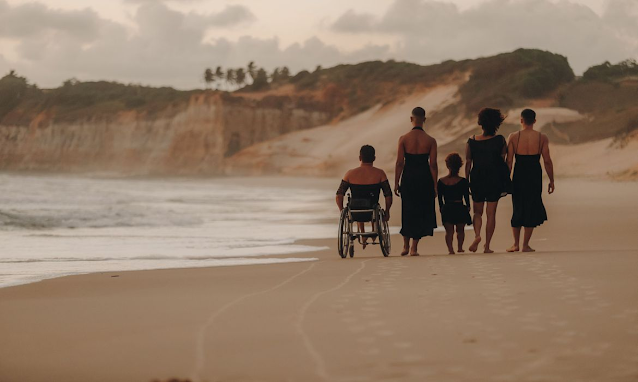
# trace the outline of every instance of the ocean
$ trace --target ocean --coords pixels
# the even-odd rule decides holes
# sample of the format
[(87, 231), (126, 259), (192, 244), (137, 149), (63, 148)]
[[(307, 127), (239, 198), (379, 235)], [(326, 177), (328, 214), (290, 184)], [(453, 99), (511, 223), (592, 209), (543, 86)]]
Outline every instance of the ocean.
[[(300, 239), (336, 238), (338, 212), (334, 203), (334, 191), (327, 191), (327, 182), (285, 178), (285, 187), (276, 179), (259, 180), (207, 179), (128, 179), (100, 177), (1, 174), (0, 182), (0, 287), (23, 284), (68, 275), (101, 272), (278, 263), (316, 260), (311, 258), (286, 257), (293, 253), (312, 252), (325, 248), (295, 244)], [(324, 187), (312, 187), (317, 182)]]

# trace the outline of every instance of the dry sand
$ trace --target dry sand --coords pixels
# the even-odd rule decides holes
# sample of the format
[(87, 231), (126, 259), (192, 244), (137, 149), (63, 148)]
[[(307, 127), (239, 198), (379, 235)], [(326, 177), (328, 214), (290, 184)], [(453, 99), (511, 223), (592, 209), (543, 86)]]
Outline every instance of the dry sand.
[[(551, 219), (536, 232), (532, 244), (539, 253), (446, 255), (441, 233), (424, 241), (420, 258), (398, 258), (399, 237), (394, 238), (393, 257), (383, 259), (377, 247), (357, 251), (354, 259), (341, 260), (334, 251), (334, 240), (313, 242), (331, 246), (331, 250), (307, 255), (321, 258), (318, 262), (261, 266), (153, 271), (75, 276), (0, 290), (0, 382), (71, 381), (146, 381), (176, 377), (212, 381), (638, 381), (638, 208), (636, 183), (599, 183), (558, 180), (556, 194), (545, 198)], [(502, 250), (510, 244), (508, 215), (511, 211), (509, 198), (502, 202), (493, 248)]]

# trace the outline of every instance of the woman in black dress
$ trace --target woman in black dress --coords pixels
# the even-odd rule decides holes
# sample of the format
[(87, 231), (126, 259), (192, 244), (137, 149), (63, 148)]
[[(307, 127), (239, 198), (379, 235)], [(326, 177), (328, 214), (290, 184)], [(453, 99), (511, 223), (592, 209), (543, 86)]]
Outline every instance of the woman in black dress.
[(445, 239), (448, 248), (449, 254), (455, 254), (453, 247), (453, 239), (455, 228), (457, 235), (457, 249), (459, 253), (464, 253), (463, 246), (465, 235), (465, 226), (473, 224), (469, 212), (470, 205), (469, 196), (469, 184), (466, 179), (459, 176), (459, 172), (463, 164), (463, 161), (458, 153), (451, 153), (446, 157), (445, 162), (450, 174), (438, 180), (437, 184), (439, 207), (441, 212), (442, 222), (446, 231)]
[(548, 148), (549, 141), (546, 135), (534, 130), (534, 125), (536, 121), (536, 113), (530, 109), (525, 109), (521, 114), (522, 130), (509, 136), (507, 163), (511, 169), (515, 159), (512, 194), (513, 212), (511, 223), (515, 244), (506, 251), (511, 252), (519, 251), (519, 244), (521, 227), (524, 227), (523, 252), (534, 252), (529, 243), (534, 229), (548, 219), (542, 199), (542, 171), (540, 160), (542, 155), (549, 179), (548, 194), (554, 193), (553, 165)]
[[(414, 128), (399, 139), (395, 178), (395, 193), (402, 198), (402, 226), (401, 233), (404, 239), (404, 247), (401, 255), (418, 256), (418, 244), (420, 239), (425, 236), (433, 236), (433, 231), (436, 226), (435, 204), (436, 192), (436, 185), (435, 181), (438, 177), (437, 154), (437, 147), (436, 140), (423, 131), (423, 126), (425, 119), (425, 109), (418, 107), (412, 111), (411, 120)], [(410, 247), (410, 239), (412, 239), (412, 244)]]
[(469, 179), (473, 202), (473, 219), (475, 238), (468, 250), (476, 252), (481, 241), (482, 216), (487, 202), (487, 215), (486, 238), (484, 249), (484, 253), (494, 253), (490, 246), (496, 224), (495, 217), (499, 199), (507, 194), (507, 184), (504, 177), (508, 177), (505, 161), (507, 146), (505, 139), (502, 135), (496, 133), (505, 118), (498, 109), (483, 108), (478, 115), (478, 123), (482, 128), (483, 134), (474, 136), (469, 139), (466, 146), (466, 177)]

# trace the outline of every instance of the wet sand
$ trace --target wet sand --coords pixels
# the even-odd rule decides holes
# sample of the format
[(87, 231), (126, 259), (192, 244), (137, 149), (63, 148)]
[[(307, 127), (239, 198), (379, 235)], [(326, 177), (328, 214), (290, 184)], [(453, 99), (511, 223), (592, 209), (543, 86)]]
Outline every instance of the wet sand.
[[(0, 382), (56, 381), (139, 381), (164, 380), (175, 377), (206, 381), (638, 381), (638, 183), (598, 183), (576, 180), (557, 180), (557, 194), (544, 196), (550, 220), (533, 235), (532, 244), (539, 252), (528, 254), (503, 252), (511, 244), (509, 223), (510, 199), (502, 200), (494, 243), (495, 254), (447, 255), (442, 233), (423, 241), (420, 258), (400, 258), (400, 237), (393, 237), (393, 257), (383, 258), (378, 247), (358, 248), (354, 259), (341, 260), (336, 254), (335, 240), (314, 240), (312, 244), (330, 246), (330, 250), (299, 255), (321, 259), (311, 263), (109, 273), (67, 277), (0, 290)], [(400, 205), (393, 208), (393, 221), (398, 222)]]

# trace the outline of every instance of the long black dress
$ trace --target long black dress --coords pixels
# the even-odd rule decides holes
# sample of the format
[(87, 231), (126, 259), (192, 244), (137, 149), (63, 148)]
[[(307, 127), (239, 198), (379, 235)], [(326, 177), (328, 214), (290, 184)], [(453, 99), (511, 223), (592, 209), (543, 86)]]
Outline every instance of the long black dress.
[(471, 137), (468, 141), (469, 146), (473, 163), (469, 179), (473, 202), (495, 202), (507, 194), (506, 186), (503, 177), (503, 171), (504, 161), (502, 156), (506, 141), (502, 135), (498, 135), (492, 138), (484, 140), (477, 140)]
[(402, 222), (401, 235), (414, 239), (419, 239), (425, 236), (433, 236), (433, 230), (437, 227), (435, 209), (434, 181), (430, 172), (429, 153), (425, 154), (415, 154), (405, 153), (405, 165), (402, 176), (400, 188), (402, 203)]
[[(512, 182), (513, 186), (512, 190), (513, 212), (511, 223), (511, 227), (537, 227), (547, 220), (546, 210), (542, 201), (542, 169), (540, 163), (542, 144), (539, 136), (539, 150), (538, 154), (526, 155), (515, 153), (515, 161), (514, 172)], [(515, 150), (518, 151), (518, 143)], [(520, 132), (518, 140), (520, 141)]]

